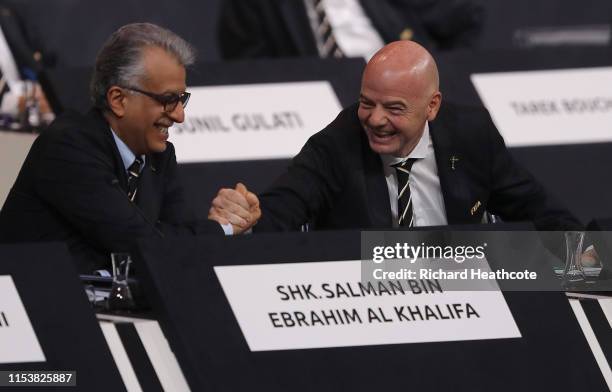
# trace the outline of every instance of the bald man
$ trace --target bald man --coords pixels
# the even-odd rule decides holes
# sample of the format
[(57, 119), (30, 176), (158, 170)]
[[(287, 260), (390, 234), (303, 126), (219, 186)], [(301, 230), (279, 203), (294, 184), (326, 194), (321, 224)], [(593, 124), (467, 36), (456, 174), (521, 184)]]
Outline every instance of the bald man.
[(262, 217), (254, 230), (295, 231), (307, 222), (317, 229), (360, 229), (480, 223), (486, 210), (508, 221), (533, 221), (539, 229), (566, 229), (580, 227), (579, 223), (564, 209), (551, 199), (529, 174), (514, 162), (507, 150), (487, 111), (481, 107), (464, 107), (442, 102), (437, 68), (434, 59), (422, 46), (410, 41), (398, 41), (383, 47), (368, 63), (363, 74), (359, 103), (345, 109), (324, 129), (311, 137), (283, 175), (260, 198)]

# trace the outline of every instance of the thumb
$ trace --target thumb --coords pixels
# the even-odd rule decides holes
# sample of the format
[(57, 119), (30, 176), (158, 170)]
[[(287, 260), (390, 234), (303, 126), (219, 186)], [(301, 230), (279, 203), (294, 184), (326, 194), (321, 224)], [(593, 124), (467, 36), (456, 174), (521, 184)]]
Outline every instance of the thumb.
[(246, 197), (248, 192), (246, 186), (240, 182), (236, 184), (235, 190), (241, 194), (242, 195)]

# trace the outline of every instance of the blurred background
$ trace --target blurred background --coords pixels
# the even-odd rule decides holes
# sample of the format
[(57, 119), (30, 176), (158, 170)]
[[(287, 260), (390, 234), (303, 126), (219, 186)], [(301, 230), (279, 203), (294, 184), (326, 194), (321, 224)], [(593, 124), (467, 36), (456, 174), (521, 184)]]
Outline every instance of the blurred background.
[[(97, 51), (109, 34), (123, 24), (140, 21), (157, 23), (174, 31), (193, 44), (199, 52), (199, 60), (203, 62), (213, 62), (221, 59), (217, 41), (217, 24), (223, 0), (181, 0), (175, 1), (153, 0), (108, 0), (101, 2), (74, 0), (2, 0), (0, 4), (11, 7), (24, 23), (34, 42), (39, 42), (45, 53), (54, 56), (57, 66), (92, 66)], [(481, 32), (475, 40), (474, 46), (479, 49), (504, 49), (516, 47), (522, 43), (516, 37), (524, 29), (548, 28), (609, 26), (612, 21), (612, 2), (608, 0), (584, 0), (580, 1), (564, 0), (475, 0), (483, 9), (483, 23)], [(454, 0), (446, 0), (442, 3), (452, 4)]]

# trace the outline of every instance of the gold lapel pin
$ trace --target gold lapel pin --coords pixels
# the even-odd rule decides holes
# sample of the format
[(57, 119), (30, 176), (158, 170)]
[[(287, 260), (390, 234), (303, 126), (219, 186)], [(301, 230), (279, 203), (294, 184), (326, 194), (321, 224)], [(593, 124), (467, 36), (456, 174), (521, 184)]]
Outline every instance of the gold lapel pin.
[(413, 29), (407, 28), (401, 32), (399, 36), (400, 40), (412, 40), (414, 35)]
[(477, 210), (481, 207), (481, 202), (478, 200), (471, 209), (470, 212), (472, 216), (476, 214)]
[(450, 159), (451, 167), (452, 170), (455, 170), (456, 168), (455, 164), (459, 161), (459, 157), (458, 159), (454, 154)]

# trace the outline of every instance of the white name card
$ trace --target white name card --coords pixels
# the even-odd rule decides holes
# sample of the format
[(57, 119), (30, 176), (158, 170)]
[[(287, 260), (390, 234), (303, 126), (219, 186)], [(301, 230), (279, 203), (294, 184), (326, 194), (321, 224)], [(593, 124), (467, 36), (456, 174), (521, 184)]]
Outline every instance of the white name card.
[(280, 350), (447, 341), (513, 338), (522, 336), (500, 291), (457, 291), (449, 292), (437, 289), (436, 281), (414, 280), (409, 288), (399, 289), (399, 285), (384, 281), (374, 282), (375, 291), (366, 283), (361, 283), (361, 261), (322, 262), (231, 266), (215, 266), (215, 271), (251, 351)]
[(0, 276), (0, 363), (44, 362), (46, 359), (37, 338), (11, 276), (5, 275)]
[(185, 120), (182, 124), (177, 124), (170, 129), (170, 139), (176, 147), (178, 163), (217, 161), (272, 159), (291, 158), (297, 154), (310, 136), (322, 129), (334, 119), (341, 110), (341, 106), (329, 82), (325, 81), (307, 82), (279, 83), (188, 88), (192, 95), (187, 108)]
[(509, 146), (550, 145), (591, 143), (612, 141), (612, 67), (573, 69), (561, 70), (472, 74), (471, 79), (481, 99), (490, 112), (494, 122)]

